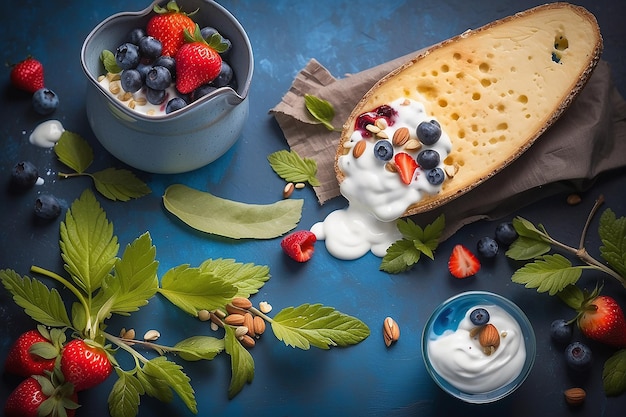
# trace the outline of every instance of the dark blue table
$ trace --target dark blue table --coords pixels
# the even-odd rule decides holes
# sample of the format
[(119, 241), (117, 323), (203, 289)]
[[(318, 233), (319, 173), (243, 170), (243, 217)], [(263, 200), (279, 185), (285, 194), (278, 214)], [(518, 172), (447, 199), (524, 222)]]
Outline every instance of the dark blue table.
[[(545, 415), (624, 416), (626, 397), (606, 398), (601, 388), (601, 365), (612, 351), (592, 343), (596, 360), (592, 373), (579, 383), (589, 391), (586, 404), (578, 411), (567, 408), (561, 391), (578, 383), (568, 375), (561, 349), (550, 343), (548, 330), (551, 320), (572, 314), (562, 302), (509, 281), (516, 265), (502, 256), (485, 265), (477, 277), (463, 281), (452, 279), (446, 268), (447, 256), (456, 242), (473, 248), (480, 237), (493, 234), (495, 223), (480, 222), (466, 227), (439, 247), (435, 261), (423, 261), (410, 272), (391, 276), (379, 271), (380, 259), (371, 255), (349, 262), (333, 259), (319, 243), (312, 261), (298, 266), (282, 254), (278, 239), (263, 241), (232, 241), (197, 233), (171, 218), (162, 207), (161, 197), (167, 185), (181, 183), (226, 198), (253, 203), (270, 203), (280, 199), (284, 183), (270, 169), (265, 156), (288, 145), (268, 110), (279, 102), (296, 74), (310, 58), (316, 58), (337, 75), (357, 72), (540, 3), (532, 0), (504, 1), (315, 1), (311, 2), (235, 0), (222, 2), (247, 29), (255, 53), (255, 72), (250, 97), (251, 115), (238, 143), (218, 161), (194, 172), (178, 175), (137, 174), (153, 189), (149, 196), (121, 204), (98, 197), (123, 246), (148, 230), (156, 246), (160, 274), (184, 262), (195, 266), (209, 258), (232, 258), (270, 267), (272, 277), (252, 301), (268, 300), (277, 312), (287, 306), (319, 302), (364, 320), (373, 334), (358, 346), (342, 349), (300, 351), (283, 345), (268, 332), (252, 351), (256, 366), (254, 381), (232, 400), (226, 398), (230, 374), (228, 356), (220, 355), (213, 361), (184, 365), (196, 391), (199, 415), (295, 416), (300, 415), (421, 415), (541, 416)], [(463, 290), (489, 290), (505, 295), (522, 307), (534, 325), (538, 342), (536, 364), (525, 384), (511, 396), (493, 405), (472, 406), (448, 397), (427, 376), (419, 350), (421, 330), (430, 312), (439, 302)], [(52, 117), (61, 120), (66, 129), (82, 134), (96, 150), (93, 170), (122, 165), (98, 144), (88, 125), (84, 109), (85, 82), (78, 57), (83, 38), (99, 21), (118, 11), (144, 9), (146, 0), (109, 0), (105, 2), (24, 0), (1, 12), (1, 62), (16, 62), (31, 53), (45, 64), (47, 84), (61, 97), (61, 106)], [(28, 135), (43, 119), (31, 110), (29, 98), (9, 87), (7, 67), (1, 72), (0, 179), (4, 184), (15, 161), (31, 159), (44, 174), (45, 184), (23, 196), (0, 196), (0, 268), (11, 268), (24, 276), (33, 264), (63, 273), (58, 247), (60, 219), (44, 225), (32, 221), (33, 192), (52, 192), (67, 206), (92, 184), (88, 178), (61, 180), (55, 174), (64, 168), (51, 151), (28, 144)], [(576, 207), (565, 204), (566, 192), (521, 209), (516, 213), (544, 225), (559, 238), (576, 245), (588, 211), (601, 192), (618, 216), (626, 216), (626, 198), (623, 191), (626, 174), (623, 170), (601, 176)], [(212, 334), (207, 324), (182, 314), (162, 298), (155, 298), (137, 314), (111, 322), (111, 329), (134, 327), (140, 335), (150, 328), (160, 329), (164, 345), (194, 334)], [(626, 95), (626, 25), (626, 3), (611, 0), (581, 1), (597, 17), (606, 43), (603, 57), (612, 66), (614, 79), (621, 93)], [(13, 339), (34, 325), (12, 301), (6, 290), (0, 289), (0, 358), (4, 358)], [(79, 416), (107, 416), (106, 400), (114, 378), (81, 395)], [(312, 190), (298, 192), (306, 200), (300, 228), (307, 228), (346, 203), (340, 197), (320, 207)], [(167, 405), (143, 396), (140, 416), (191, 416), (179, 399)], [(394, 316), (403, 331), (399, 342), (387, 350), (383, 342), (380, 326), (387, 315)], [(605, 280), (605, 289), (626, 308), (626, 293), (612, 280)], [(0, 402), (4, 402), (18, 380), (4, 375), (0, 383)], [(597, 217), (587, 240), (589, 250), (598, 256)], [(585, 274), (580, 284), (593, 285), (600, 275)]]

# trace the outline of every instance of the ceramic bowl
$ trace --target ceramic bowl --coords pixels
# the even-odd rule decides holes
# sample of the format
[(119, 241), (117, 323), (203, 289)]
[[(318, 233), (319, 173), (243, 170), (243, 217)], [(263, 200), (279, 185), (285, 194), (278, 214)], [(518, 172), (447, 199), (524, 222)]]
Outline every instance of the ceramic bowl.
[[(425, 326), (422, 337), (422, 353), (427, 371), (438, 386), (452, 396), (470, 403), (489, 403), (503, 398), (515, 391), (524, 381), (531, 371), (536, 355), (536, 341), (532, 325), (522, 310), (510, 300), (494, 293), (479, 291), (473, 291), (459, 294), (445, 301), (435, 309)], [(475, 328), (468, 316), (476, 306), (482, 306), (490, 312), (490, 322), (500, 331), (500, 346), (491, 354), (484, 353), (478, 341), (478, 337), (471, 337), (468, 330)]]
[[(133, 167), (147, 172), (168, 174), (186, 172), (205, 166), (223, 155), (237, 140), (248, 117), (249, 110), (248, 95), (253, 72), (253, 55), (251, 45), (244, 29), (231, 13), (212, 0), (177, 0), (179, 7), (184, 11), (198, 10), (192, 19), (201, 26), (212, 26), (233, 43), (227, 59), (233, 69), (237, 82), (236, 91), (229, 87), (222, 87), (175, 112), (159, 116), (146, 116), (134, 111), (110, 95), (98, 81), (98, 77), (106, 72), (100, 58), (103, 50), (115, 51), (133, 28), (146, 26), (152, 11), (154, 3), (140, 12), (124, 12), (113, 15), (96, 26), (84, 41), (81, 52), (81, 63), (88, 82), (86, 97), (86, 112), (93, 132), (104, 148), (121, 161)], [(167, 1), (161, 0), (154, 2), (163, 6)]]

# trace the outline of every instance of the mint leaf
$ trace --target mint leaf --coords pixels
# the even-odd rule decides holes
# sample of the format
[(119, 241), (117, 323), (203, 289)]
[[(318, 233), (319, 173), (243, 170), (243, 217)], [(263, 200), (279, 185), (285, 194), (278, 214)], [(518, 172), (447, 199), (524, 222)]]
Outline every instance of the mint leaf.
[(309, 94), (304, 95), (305, 102), (305, 106), (311, 116), (325, 126), (328, 130), (332, 131), (336, 130), (332, 124), (332, 121), (335, 115), (334, 107), (328, 101)]
[(23, 308), (28, 316), (40, 323), (46, 326), (57, 327), (72, 327), (71, 323), (61, 296), (55, 288), (51, 290), (38, 280), (32, 279), (26, 276), (22, 278), (13, 270), (6, 269), (0, 271), (0, 279), (5, 288), (11, 293), (16, 304)]
[(239, 263), (232, 259), (208, 259), (199, 266), (200, 270), (233, 285), (237, 290), (236, 297), (249, 298), (250, 295), (257, 293), (260, 288), (270, 279), (269, 267), (265, 266), (260, 266), (249, 263), (245, 264)]
[(224, 350), (224, 340), (213, 337), (205, 336), (193, 336), (177, 343), (171, 350), (177, 353), (180, 358), (187, 361), (211, 360), (219, 353)]
[(102, 195), (111, 200), (116, 201), (127, 201), (134, 198), (139, 198), (151, 193), (151, 189), (143, 182), (139, 179), (131, 171), (124, 169), (108, 168), (104, 170), (96, 172), (90, 175), (93, 178), (95, 187)]
[(312, 186), (319, 186), (320, 183), (316, 176), (317, 172), (317, 164), (315, 160), (307, 158), (303, 158), (295, 151), (280, 150), (273, 153), (268, 156), (268, 160), (272, 169), (283, 179), (288, 182), (307, 182)]
[(103, 50), (100, 55), (100, 59), (103, 63), (104, 67), (107, 72), (116, 74), (122, 71), (118, 65), (114, 53), (108, 50)]
[(60, 226), (61, 242), (60, 240), (61, 256), (65, 263), (65, 268), (75, 283), (89, 296), (101, 286), (102, 280), (109, 274), (117, 260), (117, 255), (119, 248), (117, 237), (113, 235), (113, 225), (107, 220), (106, 215), (90, 190), (85, 190), (79, 199), (75, 200), (67, 211), (65, 219)]
[(228, 397), (231, 399), (242, 390), (244, 385), (253, 381), (255, 368), (253, 358), (246, 348), (236, 339), (235, 332), (230, 326), (225, 326), (225, 349), (227, 353), (231, 358), (231, 379), (228, 390)]
[(324, 306), (320, 304), (304, 304), (297, 307), (289, 307), (282, 310), (272, 319), (271, 326), (275, 336), (289, 346), (297, 347), (307, 351), (311, 345), (323, 349), (328, 349), (332, 346), (346, 346), (356, 344), (368, 337), (370, 333), (369, 328), (360, 320), (342, 313), (331, 307)]
[(611, 209), (607, 209), (601, 214), (599, 225), (599, 234), (603, 245), (600, 248), (600, 253), (603, 259), (608, 262), (611, 267), (624, 278), (626, 278), (626, 218), (622, 217), (618, 219)]
[(118, 367), (115, 368), (118, 378), (109, 394), (108, 400), (109, 410), (111, 417), (120, 417), (135, 416), (139, 413), (140, 396), (145, 392), (139, 380), (130, 372), (124, 371)]
[(512, 277), (512, 281), (516, 283), (525, 284), (526, 288), (536, 288), (538, 292), (547, 292), (551, 295), (554, 295), (562, 290), (567, 286), (571, 284), (575, 284), (581, 276), (583, 267), (577, 266), (573, 266), (569, 260), (560, 254), (545, 255), (533, 262), (527, 264), (515, 272)]
[(604, 389), (607, 396), (616, 396), (621, 394), (626, 391), (626, 349), (622, 349), (611, 356), (604, 364), (602, 376)]
[(79, 134), (65, 130), (62, 134), (59, 140), (55, 146), (54, 151), (60, 161), (75, 171), (80, 174), (84, 172), (90, 166), (94, 159), (93, 150), (86, 140), (82, 138)]
[(155, 379), (160, 379), (170, 387), (173, 391), (177, 393), (189, 410), (197, 415), (197, 403), (194, 396), (194, 391), (190, 383), (190, 379), (182, 370), (181, 366), (173, 362), (169, 361), (163, 356), (159, 356), (149, 361), (144, 364), (143, 371)]
[(385, 272), (394, 274), (407, 271), (415, 264), (419, 261), (422, 252), (414, 245), (413, 241), (402, 239), (393, 243), (388, 249), (380, 264), (380, 270)]
[(222, 280), (216, 278), (210, 273), (202, 271), (200, 268), (192, 268), (187, 265), (181, 265), (168, 270), (161, 279), (161, 287), (158, 291), (175, 305), (179, 308), (191, 315), (196, 316), (198, 311), (204, 309), (211, 311), (222, 307), (231, 301), (237, 292), (237, 288), (231, 284)]

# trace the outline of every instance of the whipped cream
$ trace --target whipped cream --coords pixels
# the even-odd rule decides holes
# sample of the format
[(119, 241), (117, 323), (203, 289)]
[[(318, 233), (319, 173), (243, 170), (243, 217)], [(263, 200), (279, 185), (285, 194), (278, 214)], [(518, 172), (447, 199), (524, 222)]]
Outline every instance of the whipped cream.
[[(490, 392), (506, 385), (515, 379), (522, 371), (526, 357), (526, 350), (522, 331), (516, 320), (502, 308), (495, 305), (479, 305), (469, 308), (456, 330), (448, 329), (441, 335), (429, 335), (427, 343), (428, 357), (435, 371), (453, 386), (464, 392), (473, 394)], [(470, 331), (476, 326), (470, 322), (469, 316), (472, 310), (480, 307), (485, 308), (490, 314), (490, 323), (496, 327), (501, 335), (499, 347), (490, 355), (485, 354), (478, 341), (478, 337), (470, 337)]]
[(61, 122), (57, 120), (48, 120), (38, 125), (29, 136), (29, 142), (34, 145), (45, 148), (52, 148), (59, 141), (61, 136), (65, 130)]
[[(311, 230), (319, 240), (324, 240), (329, 253), (339, 259), (356, 259), (371, 251), (375, 256), (383, 257), (388, 247), (401, 237), (396, 226), (396, 220), (402, 216), (409, 206), (421, 200), (424, 196), (439, 193), (442, 184), (434, 185), (427, 180), (426, 173), (418, 168), (410, 184), (404, 184), (397, 172), (392, 172), (385, 168), (386, 163), (376, 157), (373, 150), (376, 140), (365, 136), (357, 128), (344, 146), (352, 148), (362, 139), (366, 139), (366, 147), (364, 153), (356, 159), (351, 151), (338, 158), (338, 166), (344, 174), (344, 179), (340, 185), (340, 192), (349, 202), (348, 208), (338, 210), (329, 214), (323, 222), (316, 223)], [(408, 128), (412, 139), (417, 140), (416, 129), (421, 122), (434, 120), (426, 112), (423, 104), (417, 101), (401, 98), (388, 104), (396, 113), (391, 124), (382, 130), (388, 138), (392, 138), (395, 131), (402, 127)], [(430, 149), (437, 151), (440, 156), (439, 168), (443, 169), (445, 159), (452, 149), (452, 144), (448, 135), (443, 130), (441, 136), (435, 144), (428, 146), (424, 145), (418, 150), (409, 151), (400, 146), (394, 146), (394, 153), (405, 152), (415, 158), (420, 151)]]

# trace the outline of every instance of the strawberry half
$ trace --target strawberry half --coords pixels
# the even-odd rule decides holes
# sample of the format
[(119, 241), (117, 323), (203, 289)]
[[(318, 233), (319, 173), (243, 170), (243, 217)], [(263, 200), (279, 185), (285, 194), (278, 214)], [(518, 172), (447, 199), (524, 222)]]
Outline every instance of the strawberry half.
[(298, 262), (306, 262), (311, 258), (314, 252), (314, 245), (316, 241), (316, 236), (312, 232), (303, 230), (294, 232), (284, 237), (281, 242), (281, 247), (287, 255)]
[(58, 385), (52, 380), (40, 375), (36, 375), (26, 379), (19, 384), (7, 398), (4, 409), (4, 417), (38, 417), (43, 415), (48, 416), (62, 416), (73, 417), (78, 407), (77, 400), (77, 394), (71, 388), (71, 386), (63, 384)]
[(31, 57), (29, 57), (18, 63), (11, 68), (10, 78), (12, 85), (19, 89), (32, 93), (44, 87), (44, 69), (42, 63)]
[(582, 333), (590, 339), (618, 348), (626, 348), (626, 321), (623, 311), (614, 298), (604, 295), (600, 295), (583, 304), (578, 319), (578, 325)]
[(146, 27), (146, 33), (160, 41), (162, 45), (162, 55), (165, 55), (174, 57), (180, 48), (185, 42), (184, 31), (187, 30), (191, 33), (194, 31), (195, 23), (190, 17), (199, 10), (189, 13), (182, 12), (175, 1), (169, 1), (165, 8), (155, 5), (152, 10), (157, 14), (150, 18)]
[(455, 277), (460, 279), (475, 275), (480, 269), (480, 263), (477, 257), (467, 248), (461, 244), (457, 244), (453, 249), (448, 262), (448, 267), (451, 274)]
[(83, 340), (79, 339), (75, 339), (66, 344), (61, 353), (61, 370), (66, 380), (74, 385), (75, 391), (80, 391), (91, 388), (105, 381), (112, 372), (113, 368), (106, 352), (102, 347), (87, 343)]
[(16, 339), (10, 349), (5, 362), (5, 371), (12, 374), (27, 377), (33, 375), (43, 375), (45, 371), (53, 371), (55, 360), (59, 352), (57, 348), (45, 337), (37, 330), (33, 329), (22, 334)]
[(414, 174), (416, 170), (419, 166), (414, 158), (410, 155), (401, 151), (394, 156), (394, 161), (401, 179), (404, 184), (408, 185), (412, 182)]

